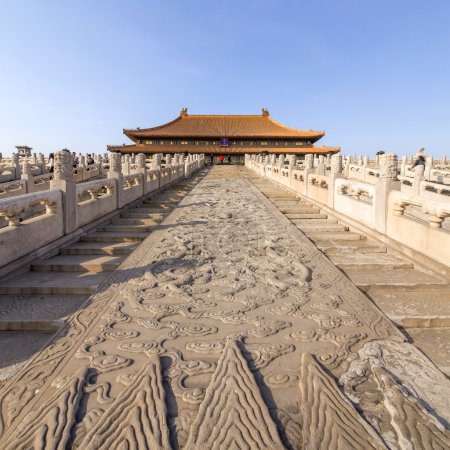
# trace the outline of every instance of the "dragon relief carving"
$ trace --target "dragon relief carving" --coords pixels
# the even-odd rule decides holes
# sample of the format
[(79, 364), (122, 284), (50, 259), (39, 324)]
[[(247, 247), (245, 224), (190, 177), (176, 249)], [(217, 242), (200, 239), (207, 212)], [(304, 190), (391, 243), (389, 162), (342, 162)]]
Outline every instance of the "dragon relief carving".
[[(416, 442), (424, 443), (428, 428), (433, 443), (444, 443), (443, 422), (432, 418), (423, 403), (426, 391), (421, 376), (416, 376), (417, 402), (397, 380), (406, 376), (404, 371), (386, 373), (386, 363), (374, 365), (371, 359), (395, 361), (395, 346), (402, 342), (394, 326), (303, 236), (295, 232), (257, 195), (246, 179), (205, 178), (198, 184), (168, 221), (138, 248), (104, 290), (94, 295), (87, 307), (72, 317), (61, 340), (53, 342), (21, 375), (21, 383), (0, 393), (3, 430), (9, 431), (0, 445), (12, 445), (13, 437), (28, 445), (41, 420), (62, 431), (62, 442), (68, 448), (218, 448), (384, 448), (412, 431), (399, 427), (404, 418), (392, 418), (394, 402), (402, 403), (417, 425), (422, 421), (428, 425)], [(389, 338), (390, 350), (369, 358), (372, 342)], [(71, 349), (85, 372), (71, 376), (72, 361), (61, 362)], [(370, 381), (378, 402), (376, 408), (358, 389)], [(55, 384), (49, 384), (57, 365), (64, 376)], [(38, 392), (45, 387), (51, 406)], [(425, 361), (418, 361), (418, 367), (426, 367)], [(33, 424), (28, 433), (25, 423)]]

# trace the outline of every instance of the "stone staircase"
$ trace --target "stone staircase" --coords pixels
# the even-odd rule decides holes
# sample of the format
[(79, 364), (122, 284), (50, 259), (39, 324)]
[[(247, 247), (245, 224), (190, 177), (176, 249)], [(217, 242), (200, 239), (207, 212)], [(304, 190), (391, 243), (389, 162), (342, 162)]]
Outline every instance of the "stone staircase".
[(0, 281), (0, 370), (0, 387), (3, 380), (13, 375), (23, 363), (42, 347), (63, 324), (65, 319), (78, 309), (110, 275), (164, 219), (177, 205), (182, 198), (191, 190), (196, 180), (189, 180), (181, 183), (164, 192), (154, 195), (136, 206), (130, 207), (113, 219), (80, 237), (79, 241), (61, 248), (57, 255), (33, 262), (28, 272), (10, 276), (5, 280)]
[(450, 374), (450, 288), (448, 281), (424, 268), (418, 267), (404, 256), (392, 250), (382, 243), (368, 237), (363, 233), (351, 229), (346, 225), (303, 198), (247, 171), (247, 176), (257, 188), (311, 240), (338, 267), (389, 317), (408, 335), (412, 342), (424, 351), (446, 374)]

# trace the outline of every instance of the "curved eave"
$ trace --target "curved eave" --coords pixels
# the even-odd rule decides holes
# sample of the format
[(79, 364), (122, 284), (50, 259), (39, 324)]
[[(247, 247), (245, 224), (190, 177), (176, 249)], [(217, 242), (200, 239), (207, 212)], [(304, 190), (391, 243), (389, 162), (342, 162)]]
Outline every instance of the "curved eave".
[[(159, 139), (176, 138), (205, 139), (216, 139), (222, 137), (227, 137), (233, 139), (253, 139), (257, 138), (266, 139), (302, 139), (309, 140), (314, 143), (325, 135), (325, 131), (312, 131), (302, 130), (286, 126), (276, 121), (269, 116), (235, 115), (185, 115), (180, 116), (169, 122), (159, 126), (142, 129), (124, 129), (123, 133), (134, 142), (147, 138)], [(188, 124), (186, 130), (175, 129), (171, 130), (172, 126), (183, 121), (189, 122), (197, 120), (202, 120), (209, 119), (213, 120), (218, 118), (225, 120), (228, 118), (233, 119), (237, 118), (243, 121), (255, 119), (266, 121), (275, 126), (275, 130), (267, 131), (236, 133), (228, 129), (222, 133), (217, 132), (217, 124), (212, 123), (211, 127), (216, 129), (209, 134), (203, 132), (196, 134), (196, 131), (189, 130)], [(202, 122), (200, 129), (206, 125)]]
[(131, 145), (113, 146), (107, 146), (108, 151), (115, 152), (119, 152), (124, 154), (129, 153), (145, 153), (149, 154), (164, 153), (195, 153), (240, 154), (251, 153), (258, 154), (262, 152), (281, 154), (305, 154), (312, 153), (319, 154), (336, 153), (340, 151), (340, 147), (311, 146), (291, 147), (273, 147), (263, 146), (265, 147), (235, 146), (224, 147), (218, 146), (203, 146), (181, 145), (158, 145), (132, 144)]

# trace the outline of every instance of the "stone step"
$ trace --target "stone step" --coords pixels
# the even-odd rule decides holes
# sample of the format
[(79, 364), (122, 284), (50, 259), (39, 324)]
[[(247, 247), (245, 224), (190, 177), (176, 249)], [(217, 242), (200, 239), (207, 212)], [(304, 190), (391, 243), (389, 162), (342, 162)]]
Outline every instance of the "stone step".
[(413, 269), (414, 265), (407, 261), (403, 260), (396, 256), (388, 253), (378, 254), (380, 253), (351, 253), (347, 254), (342, 254), (330, 255), (329, 257), (333, 263), (343, 270), (353, 270), (389, 269), (391, 270), (398, 269)]
[(113, 219), (109, 222), (112, 224), (119, 225), (157, 225), (161, 223), (161, 220), (147, 219), (143, 219), (123, 218), (119, 218), (117, 219)]
[(312, 207), (307, 206), (303, 207), (297, 207), (279, 208), (282, 213), (285, 214), (318, 214), (320, 213), (320, 209), (316, 207)]
[(176, 205), (183, 197), (185, 192), (181, 195), (172, 194), (168, 195), (160, 195), (155, 198), (153, 198), (147, 199), (142, 202), (143, 205), (148, 205), (165, 204), (169, 204)]
[(115, 224), (110, 224), (98, 227), (95, 229), (100, 232), (116, 232), (133, 233), (137, 232), (148, 233), (152, 232), (155, 228), (155, 226), (147, 225), (137, 225)]
[(31, 267), (33, 271), (52, 271), (75, 272), (82, 272), (89, 271), (93, 272), (108, 271), (113, 271), (118, 267), (125, 258), (125, 256), (108, 256), (86, 255), (59, 255), (49, 259), (39, 260), (33, 263)]
[(135, 232), (131, 233), (109, 232), (94, 232), (94, 233), (81, 236), (80, 240), (84, 242), (142, 242), (147, 236), (148, 238), (148, 233), (143, 233)]
[(355, 252), (364, 253), (386, 253), (386, 246), (377, 242), (361, 240), (357, 241), (325, 241), (315, 240), (315, 243), (319, 249), (328, 255), (335, 254), (350, 254)]
[(269, 189), (263, 184), (258, 184), (259, 188), (264, 195), (271, 198), (273, 197), (290, 198), (298, 198), (295, 194), (279, 189), (273, 190)]
[(88, 295), (52, 295), (47, 294), (43, 295), (0, 295), (0, 322), (17, 321), (26, 321), (29, 323), (33, 321), (41, 322), (47, 320), (56, 321), (69, 316), (79, 309), (82, 304), (87, 300)]
[(294, 208), (279, 208), (280, 211), (284, 214), (320, 214), (320, 209), (315, 207)]
[(174, 208), (154, 208), (138, 207), (136, 208), (130, 208), (128, 211), (128, 213), (151, 214), (155, 214), (166, 215), (170, 213)]
[(19, 333), (15, 332), (0, 332), (0, 352), (1, 356), (0, 377), (0, 387), (2, 380), (9, 379), (18, 369), (22, 365), (41, 349), (45, 345), (49, 342), (54, 333), (55, 332), (23, 332)]
[(443, 372), (448, 376), (450, 376), (450, 328), (410, 328), (406, 330), (408, 335), (412, 338), (412, 343), (425, 353), (440, 369)]
[(429, 328), (450, 327), (450, 289), (446, 289), (441, 291), (436, 291), (431, 293), (427, 291), (412, 291), (404, 290), (397, 292), (376, 292), (371, 294), (371, 298), (374, 302), (388, 317), (401, 326), (405, 328)]
[(140, 204), (137, 208), (147, 208), (166, 209), (171, 209), (178, 205), (179, 201), (166, 201), (158, 199), (158, 201), (144, 201), (141, 206)]
[(165, 215), (159, 214), (153, 214), (142, 212), (138, 212), (140, 211), (136, 209), (132, 211), (134, 212), (129, 211), (122, 213), (120, 217), (122, 218), (141, 219), (150, 219), (162, 221), (165, 217)]
[(337, 224), (338, 223), (337, 219), (324, 217), (322, 218), (312, 218), (308, 219), (298, 218), (292, 218), (291, 221), (297, 225), (300, 226), (306, 225), (305, 226), (316, 224), (323, 225)]
[(358, 233), (347, 231), (325, 232), (317, 231), (304, 232), (308, 237), (314, 241), (321, 241), (319, 242), (330, 241), (334, 242), (337, 241), (353, 241), (366, 240), (367, 238), (366, 236)]
[(110, 272), (85, 272), (81, 273), (73, 272), (30, 272), (0, 283), (0, 294), (7, 294), (31, 295), (52, 294), (56, 294), (79, 295), (83, 294), (90, 295), (94, 293), (98, 287), (110, 274)]
[(124, 242), (107, 244), (102, 242), (78, 242), (63, 248), (59, 251), (61, 255), (129, 255), (140, 244), (132, 242)]
[(286, 217), (290, 219), (292, 221), (296, 219), (323, 219), (327, 219), (328, 215), (324, 213), (304, 213), (306, 214), (299, 213), (295, 213), (293, 214), (286, 214)]
[(299, 224), (298, 222), (294, 222), (296, 226), (307, 234), (323, 233), (327, 233), (344, 232), (349, 230), (348, 226), (340, 224), (335, 224), (331, 223), (329, 224), (325, 223), (303, 224)]
[(413, 269), (398, 269), (394, 270), (382, 269), (376, 270), (346, 270), (345, 272), (350, 279), (361, 289), (368, 293), (383, 291), (383, 292), (404, 290), (413, 291), (429, 291), (444, 290), (448, 289), (448, 283), (432, 275)]
[(38, 331), (43, 332), (54, 333), (58, 331), (64, 324), (64, 320), (8, 320), (6, 321), (0, 320), (0, 332), (23, 332)]
[(270, 199), (274, 205), (275, 204), (278, 207), (292, 207), (301, 206), (299, 207), (305, 206), (312, 207), (311, 203), (298, 199), (286, 200), (278, 200)]

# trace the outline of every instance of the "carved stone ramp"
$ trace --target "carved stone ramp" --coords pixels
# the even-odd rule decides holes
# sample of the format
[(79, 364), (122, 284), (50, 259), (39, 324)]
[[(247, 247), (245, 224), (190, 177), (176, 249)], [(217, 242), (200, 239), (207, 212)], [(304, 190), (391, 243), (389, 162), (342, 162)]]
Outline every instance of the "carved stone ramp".
[[(111, 274), (161, 222), (192, 187), (191, 181), (184, 181), (163, 192), (155, 194), (132, 207), (131, 206), (115, 218), (91, 231), (76, 242), (59, 249), (58, 254), (45, 259), (38, 259), (31, 264), (30, 271), (17, 275), (11, 275), (9, 279), (0, 281), (0, 370), (0, 386), (8, 379), (62, 327), (66, 318), (78, 310), (81, 306), (107, 279)], [(129, 219), (136, 214), (140, 218)], [(162, 207), (164, 213), (159, 212)]]
[(349, 449), (383, 449), (387, 448), (375, 431), (357, 412), (351, 403), (338, 388), (335, 383), (323, 370), (311, 355), (303, 354), (301, 363), (299, 389), (300, 393), (300, 406), (302, 413), (302, 426), (303, 446), (308, 449), (325, 448), (340, 450)]
[[(362, 290), (363, 290), (386, 315), (405, 330), (416, 344), (432, 358), (446, 374), (450, 374), (450, 287), (447, 280), (423, 267), (416, 267), (415, 263), (382, 243), (367, 237), (364, 233), (356, 232), (316, 206), (299, 194), (294, 193), (271, 181), (263, 179), (252, 172), (244, 171), (251, 181), (292, 223), (315, 243), (328, 257), (339, 268)], [(311, 217), (310, 210), (315, 207), (316, 216)]]
[(235, 448), (264, 449), (271, 448), (283, 448), (277, 429), (271, 417), (268, 409), (260, 393), (259, 388), (235, 340), (228, 339), (210, 383), (205, 394), (205, 398), (200, 406), (198, 414), (191, 427), (187, 449), (207, 448), (213, 450)]
[[(87, 370), (79, 399), (72, 401), (74, 414), (67, 409), (65, 431), (70, 429), (65, 448), (116, 446), (130, 448), (160, 445), (174, 448), (250, 448), (303, 448), (313, 441), (316, 448), (329, 448), (329, 442), (356, 447), (365, 434), (372, 436), (371, 446), (402, 448), (402, 432), (372, 373), (371, 366), (362, 361), (362, 372), (353, 363), (359, 362), (359, 351), (374, 342), (381, 343), (401, 356), (394, 363), (401, 366), (410, 350), (401, 333), (328, 258), (234, 167), (213, 167), (164, 220), (111, 275), (109, 282), (93, 295), (80, 311), (71, 316), (63, 329), (0, 392), (0, 449), (13, 443), (29, 423), (40, 425), (36, 412), (45, 411), (59, 395), (60, 380), (68, 380), (81, 369)], [(413, 397), (426, 409), (421, 419), (424, 448), (433, 448), (436, 424), (446, 429), (441, 410), (432, 408), (436, 399), (422, 384)], [(400, 386), (415, 386), (411, 371), (398, 371), (394, 382)], [(425, 357), (415, 362), (415, 374), (439, 370)], [(25, 448), (55, 448), (48, 444), (25, 442)], [(322, 443), (309, 424), (316, 424), (325, 436)], [(353, 442), (343, 431), (351, 417)], [(315, 420), (317, 411), (326, 411), (327, 423)], [(450, 392), (443, 382), (441, 395)], [(358, 396), (368, 391), (370, 397)]]
[(161, 369), (158, 357), (152, 357), (150, 363), (144, 366), (142, 370), (131, 378), (128, 385), (87, 434), (84, 440), (80, 443), (80, 448), (87, 450), (122, 448), (147, 450), (166, 449), (170, 448), (164, 393)]

